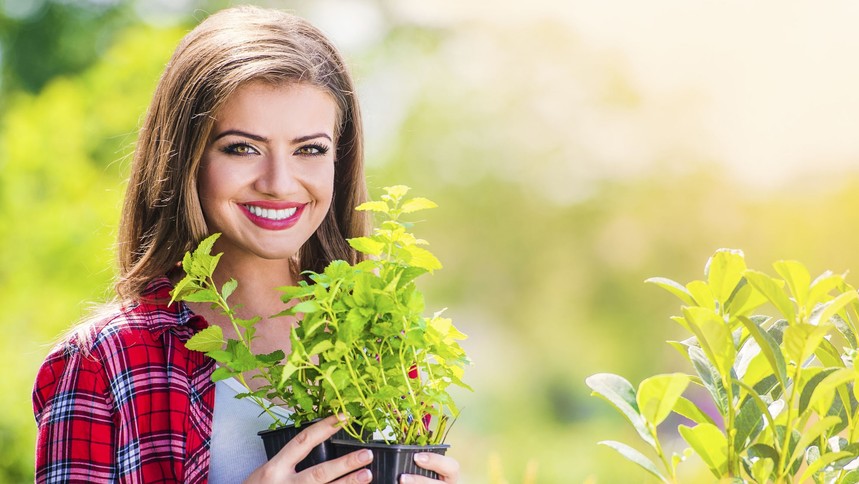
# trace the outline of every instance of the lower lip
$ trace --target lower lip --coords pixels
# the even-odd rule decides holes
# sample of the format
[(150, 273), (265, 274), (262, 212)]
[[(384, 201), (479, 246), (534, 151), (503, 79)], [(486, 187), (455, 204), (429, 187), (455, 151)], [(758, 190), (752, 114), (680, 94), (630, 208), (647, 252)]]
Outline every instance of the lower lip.
[(251, 222), (261, 228), (268, 230), (285, 230), (295, 225), (299, 220), (306, 205), (302, 205), (298, 207), (293, 215), (284, 219), (278, 220), (274, 220), (258, 216), (249, 211), (247, 207), (243, 205), (239, 205), (239, 206)]

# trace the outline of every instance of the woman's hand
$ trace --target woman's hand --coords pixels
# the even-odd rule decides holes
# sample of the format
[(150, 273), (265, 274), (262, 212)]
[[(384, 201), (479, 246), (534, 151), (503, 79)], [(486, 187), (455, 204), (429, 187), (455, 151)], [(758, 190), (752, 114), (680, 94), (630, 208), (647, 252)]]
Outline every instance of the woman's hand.
[(454, 484), (458, 482), (459, 472), (459, 464), (454, 458), (433, 453), (419, 453), (415, 455), (415, 463), (422, 468), (434, 471), (438, 474), (440, 480), (434, 480), (427, 477), (412, 475), (402, 475), (400, 478), (400, 484), (428, 484), (441, 482)]
[(281, 483), (314, 484), (323, 483), (354, 484), (369, 483), (372, 479), (371, 471), (364, 469), (356, 472), (352, 472), (370, 463), (373, 458), (372, 452), (366, 449), (353, 452), (345, 456), (313, 466), (301, 472), (295, 472), (295, 466), (315, 447), (333, 435), (340, 428), (335, 424), (345, 419), (341, 416), (331, 416), (306, 428), (287, 444), (276, 456), (253, 472), (244, 483)]

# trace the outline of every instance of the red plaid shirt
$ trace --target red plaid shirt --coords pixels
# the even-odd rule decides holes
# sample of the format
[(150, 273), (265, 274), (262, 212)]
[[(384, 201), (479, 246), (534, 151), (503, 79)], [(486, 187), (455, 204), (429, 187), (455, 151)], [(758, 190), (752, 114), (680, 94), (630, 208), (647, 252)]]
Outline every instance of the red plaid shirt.
[(34, 410), (38, 428), (36, 451), (36, 482), (114, 482), (137, 483), (170, 482), (205, 483), (208, 476), (215, 387), (210, 378), (215, 363), (201, 353), (186, 349), (184, 342), (208, 324), (181, 303), (167, 304), (172, 286), (165, 277), (150, 284), (139, 303), (93, 325), (89, 355), (82, 354), (75, 340), (58, 345), (50, 354), (38, 372), (33, 393)]

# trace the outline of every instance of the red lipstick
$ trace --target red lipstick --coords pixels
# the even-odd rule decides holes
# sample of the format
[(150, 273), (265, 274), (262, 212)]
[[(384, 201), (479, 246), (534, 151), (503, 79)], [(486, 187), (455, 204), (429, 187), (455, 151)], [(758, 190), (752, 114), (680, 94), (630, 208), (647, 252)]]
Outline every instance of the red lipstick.
[(268, 230), (285, 230), (295, 225), (299, 220), (307, 204), (291, 202), (263, 201), (253, 201), (255, 202), (241, 203), (238, 205), (251, 222), (261, 228)]

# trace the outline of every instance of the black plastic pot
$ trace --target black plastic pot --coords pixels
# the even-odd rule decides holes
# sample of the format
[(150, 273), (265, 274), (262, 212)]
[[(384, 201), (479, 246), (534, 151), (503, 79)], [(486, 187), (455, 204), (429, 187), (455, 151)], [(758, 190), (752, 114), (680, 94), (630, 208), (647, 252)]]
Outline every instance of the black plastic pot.
[(446, 444), (430, 445), (423, 446), (417, 445), (387, 444), (383, 442), (374, 442), (364, 443), (353, 440), (333, 438), (333, 444), (336, 456), (341, 456), (357, 450), (367, 448), (373, 452), (373, 461), (366, 468), (371, 470), (373, 477), (372, 484), (385, 484), (398, 483), (401, 474), (409, 474), (429, 477), (435, 479), (439, 478), (437, 473), (418, 467), (413, 460), (416, 453), (429, 452), (444, 455), (450, 446)]
[[(316, 419), (312, 421), (304, 423), (299, 429), (292, 424), (274, 429), (261, 431), (257, 434), (262, 438), (266, 452), (267, 459), (271, 459), (291, 440), (300, 432), (309, 426), (317, 422), (322, 419)], [(315, 465), (332, 459), (338, 457), (331, 440), (335, 438), (343, 441), (354, 440), (346, 431), (341, 429), (336, 432), (332, 438), (325, 441), (312, 449), (308, 456), (297, 464), (296, 470), (301, 471)]]

